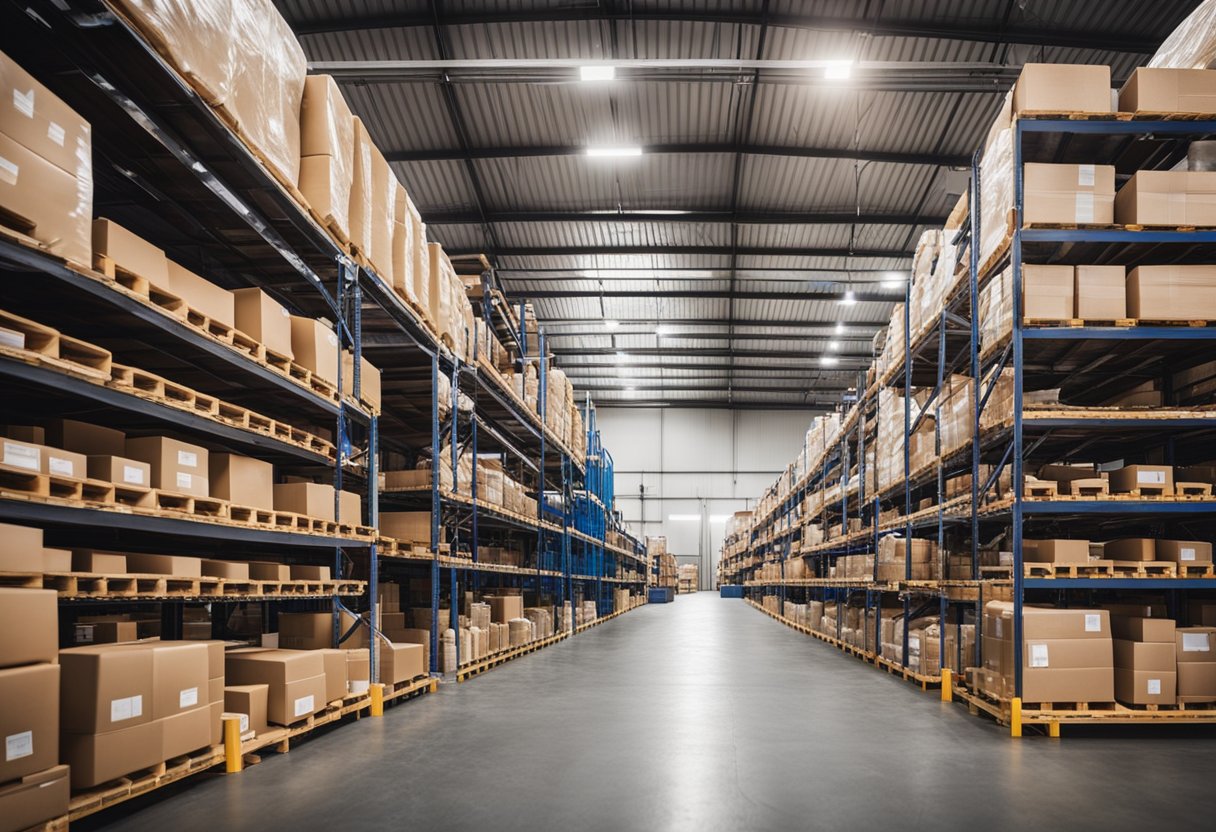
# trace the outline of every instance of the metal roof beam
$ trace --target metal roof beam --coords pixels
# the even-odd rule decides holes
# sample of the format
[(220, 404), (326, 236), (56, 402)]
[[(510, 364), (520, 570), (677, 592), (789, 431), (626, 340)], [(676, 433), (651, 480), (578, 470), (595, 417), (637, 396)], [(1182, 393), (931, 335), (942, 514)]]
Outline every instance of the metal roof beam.
[[(1105, 50), (1148, 55), (1157, 51), (1160, 40), (1142, 31), (1105, 33), (1089, 30), (1034, 26), (1013, 26), (1006, 28), (980, 21), (961, 21), (875, 20), (790, 13), (777, 13), (768, 15), (768, 24), (774, 27), (824, 31), (854, 31), (881, 37), (913, 37), (993, 43), (1009, 43)], [(353, 14), (304, 21), (287, 17), (297, 34), (303, 36), (326, 33), (427, 26), (435, 22), (430, 15), (406, 12), (361, 16)], [(709, 9), (667, 10), (634, 9), (631, 5), (627, 10), (602, 12), (595, 17), (627, 21), (682, 21), (760, 26), (759, 15), (742, 11)], [(468, 11), (440, 16), (439, 21), (443, 26), (460, 25), (536, 22), (585, 21), (590, 19), (586, 10), (570, 8), (538, 8), (525, 11)]]
[[(601, 246), (588, 245), (584, 246), (521, 246), (500, 248), (496, 253), (501, 257), (582, 256), (580, 255), (715, 255), (728, 256), (732, 254), (731, 246), (681, 245), (650, 245), (628, 246), (621, 245)], [(846, 248), (817, 248), (741, 246), (736, 249), (741, 256), (837, 257), (844, 258), (909, 258), (913, 252), (903, 249), (869, 249), (853, 250)], [(455, 249), (449, 251), (449, 256), (474, 254), (482, 252), (471, 249)]]
[(597, 398), (596, 404), (597, 408), (635, 408), (692, 409), (755, 411), (799, 411), (812, 415), (833, 411), (841, 402), (834, 400), (824, 400), (804, 401), (782, 400), (771, 402), (731, 402), (724, 400), (674, 399), (663, 399)]
[(831, 357), (841, 360), (871, 361), (873, 356), (871, 352), (823, 351), (813, 353), (807, 350), (744, 350), (720, 348), (682, 348), (676, 349), (654, 348), (616, 348), (580, 347), (552, 351), (559, 357), (580, 355), (593, 356), (615, 356), (619, 353), (625, 354), (627, 358), (618, 362), (618, 367), (627, 369), (630, 363), (627, 357), (638, 356), (648, 357), (678, 355), (683, 357), (740, 358), (799, 358), (803, 359)]
[[(810, 330), (809, 334), (837, 335), (835, 322), (821, 321), (786, 321), (775, 319), (758, 319), (738, 318), (735, 326), (754, 328), (784, 328), (800, 330)], [(724, 319), (684, 318), (622, 318), (614, 318), (620, 327), (637, 326), (659, 326), (724, 327), (728, 325), (728, 321)], [(873, 330), (887, 326), (889, 320), (850, 321), (844, 324), (850, 332), (836, 336), (842, 338), (869, 337)], [(602, 324), (603, 318), (598, 316), (589, 318), (569, 318), (545, 317), (543, 322), (548, 336), (563, 336), (571, 333), (555, 332), (552, 327), (565, 325)], [(581, 334), (613, 334), (612, 329), (599, 333), (586, 332)], [(865, 335), (856, 335), (855, 330), (870, 330)], [(663, 337), (682, 337), (673, 332)]]
[[(668, 143), (642, 145), (643, 155), (684, 154), (734, 154), (813, 158), (915, 165), (940, 165), (950, 167), (964, 167), (969, 165), (969, 157), (962, 155), (896, 152), (864, 149), (821, 147), (763, 145), (747, 143), (737, 146), (731, 143)], [(586, 145), (543, 145), (535, 146), (470, 148), (467, 154), (459, 148), (446, 148), (427, 150), (393, 150), (383, 154), (389, 162), (463, 161), (467, 158), (478, 159), (498, 159), (586, 155)]]
[[(660, 383), (651, 385), (639, 381), (628, 385), (638, 391), (646, 393), (703, 392), (770, 393), (787, 393), (793, 395), (806, 395), (812, 392), (844, 392), (837, 388), (825, 388), (761, 385), (732, 385), (728, 388), (719, 383), (709, 384)], [(579, 383), (579, 390), (585, 392), (627, 392), (621, 385), (611, 384)]]
[[(845, 225), (850, 224), (919, 226), (932, 224), (939, 225), (945, 222), (947, 215), (834, 211), (813, 211), (799, 212), (765, 211), (696, 210), (673, 212), (620, 211), (488, 211), (483, 220), (495, 223), (611, 222), (648, 223), (717, 223), (795, 225)], [(480, 213), (461, 211), (423, 211), (423, 219), (430, 225), (458, 225), (481, 224), (483, 219)]]
[[(770, 341), (776, 339), (797, 339), (809, 337), (804, 333), (785, 335), (776, 335), (770, 332), (764, 333), (740, 333), (696, 331), (683, 333), (664, 333), (660, 338), (664, 343), (682, 340), (731, 340)], [(610, 330), (604, 329), (557, 332), (548, 329), (549, 321), (545, 320), (546, 336), (549, 341), (564, 339), (580, 339), (592, 337), (629, 336), (654, 336), (653, 330), (629, 331), (618, 329)], [(873, 335), (868, 334), (833, 335), (830, 329), (822, 333), (822, 337), (842, 342), (853, 341), (869, 343)], [(736, 328), (746, 328), (746, 321), (738, 320), (734, 323)]]
[[(817, 359), (808, 358), (804, 363), (770, 363), (751, 365), (734, 364), (737, 375), (763, 375), (773, 373), (820, 373), (840, 369), (837, 367), (825, 367), (819, 364)], [(701, 372), (712, 373), (729, 371), (732, 365), (725, 363), (712, 364), (689, 362), (684, 363), (668, 362), (630, 362), (627, 366), (629, 370), (652, 370)], [(602, 377), (608, 374), (603, 371), (616, 371), (622, 366), (614, 362), (600, 362), (574, 363), (563, 361), (560, 368), (569, 375), (578, 375), (584, 370), (590, 371), (585, 375)], [(681, 357), (680, 352), (674, 352), (671, 357), (677, 359)]]
[[(842, 301), (845, 296), (845, 291), (799, 291), (779, 292), (736, 289), (733, 293), (728, 290), (667, 290), (659, 291), (640, 288), (636, 290), (621, 291), (593, 290), (551, 290), (507, 291), (507, 295), (512, 298), (525, 300), (579, 298), (597, 299), (604, 298), (731, 299), (798, 301)], [(858, 291), (853, 298), (858, 302), (875, 302), (894, 303), (903, 299), (903, 294), (894, 292), (887, 294)]]

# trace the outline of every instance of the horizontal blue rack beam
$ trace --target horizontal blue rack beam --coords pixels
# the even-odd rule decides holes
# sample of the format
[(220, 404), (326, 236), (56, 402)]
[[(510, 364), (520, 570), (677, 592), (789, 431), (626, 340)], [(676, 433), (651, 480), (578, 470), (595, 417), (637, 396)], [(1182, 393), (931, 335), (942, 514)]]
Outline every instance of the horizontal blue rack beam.
[(1133, 326), (1129, 327), (1030, 327), (1022, 329), (1022, 337), (1026, 340), (1216, 340), (1216, 327), (1198, 327), (1180, 326), (1174, 327)]
[(1023, 502), (1023, 513), (1028, 514), (1119, 514), (1136, 515), (1159, 514), (1195, 514), (1216, 513), (1216, 501), (1201, 502), (1195, 501), (1159, 501), (1107, 500), (1079, 501), (1046, 501), (1034, 500)]
[(1216, 589), (1216, 580), (1208, 579), (1162, 579), (1140, 578), (1080, 578), (1072, 579), (1050, 578), (1026, 578), (1023, 582), (1024, 589), (1076, 589), (1093, 590), (1097, 589), (1130, 590)]

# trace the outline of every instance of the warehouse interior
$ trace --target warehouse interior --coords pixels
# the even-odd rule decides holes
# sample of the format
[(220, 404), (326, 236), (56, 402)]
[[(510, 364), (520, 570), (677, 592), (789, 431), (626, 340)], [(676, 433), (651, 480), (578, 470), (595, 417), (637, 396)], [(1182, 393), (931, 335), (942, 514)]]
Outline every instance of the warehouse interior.
[(0, 0), (0, 736), (0, 830), (265, 828), (269, 806), (282, 826), (760, 829), (857, 824), (1207, 828), (1178, 785), (1216, 776), (1216, 0), (923, 0), (581, 0), (561, 3), (454, 0)]

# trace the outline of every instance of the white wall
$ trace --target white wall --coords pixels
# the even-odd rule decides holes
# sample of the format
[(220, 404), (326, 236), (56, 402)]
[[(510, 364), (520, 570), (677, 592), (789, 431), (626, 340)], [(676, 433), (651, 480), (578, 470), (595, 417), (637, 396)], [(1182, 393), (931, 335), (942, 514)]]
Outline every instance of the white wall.
[[(795, 411), (750, 411), (598, 407), (597, 417), (604, 444), (614, 458), (617, 505), (635, 535), (667, 535), (670, 550), (682, 562), (696, 562), (702, 552), (702, 589), (711, 587), (726, 524), (708, 519), (753, 507), (758, 496), (800, 452), (812, 414)], [(702, 519), (671, 521), (670, 515), (697, 515)]]

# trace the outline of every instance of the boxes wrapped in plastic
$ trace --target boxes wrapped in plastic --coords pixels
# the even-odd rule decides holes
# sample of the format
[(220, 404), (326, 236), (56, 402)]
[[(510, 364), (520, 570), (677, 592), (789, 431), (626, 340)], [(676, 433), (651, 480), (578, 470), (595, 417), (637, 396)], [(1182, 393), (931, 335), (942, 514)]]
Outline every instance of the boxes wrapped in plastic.
[(353, 116), (333, 77), (317, 74), (306, 79), (301, 111), (301, 161), (299, 188), (308, 203), (330, 230), (342, 241), (349, 241), (350, 196), (353, 180), (355, 138)]
[(386, 281), (391, 281), (393, 263), (392, 250), (393, 231), (397, 192), (400, 186), (387, 161), (380, 150), (372, 144), (371, 151), (372, 198), (370, 219), (371, 229), (371, 248), (368, 256), (377, 273)]
[(994, 276), (981, 289), (979, 295), (979, 320), (981, 353), (986, 354), (997, 346), (1011, 332), (1012, 312), (1012, 267), (1007, 267), (999, 274)]
[(1204, 0), (1166, 39), (1146, 65), (1151, 68), (1169, 68), (1204, 69), (1216, 67), (1216, 0)]
[(1000, 131), (985, 152), (980, 165), (980, 232), (979, 259), (982, 264), (999, 249), (1005, 238), (1012, 229), (1013, 191), (1013, 130), (1007, 128)]
[(418, 248), (426, 244), (417, 237), (421, 229), (421, 222), (416, 222), (417, 211), (403, 186), (397, 185), (394, 213), (392, 267), (392, 280), (394, 289), (411, 305), (418, 305), (417, 289), (418, 279), (417, 273), (421, 265)]
[(450, 263), (441, 245), (435, 242), (428, 242), (429, 259), (427, 288), (429, 315), (429, 319), (437, 334), (451, 345), (452, 287)]
[(235, 39), (232, 30), (234, 23), (234, 0), (114, 0), (117, 6), (148, 41), (189, 83), (209, 105), (225, 104), (232, 94)]
[(372, 250), (373, 152), (374, 146), (361, 119), (356, 116), (353, 120), (353, 133), (354, 139), (353, 152), (352, 183), (348, 216), (350, 240), (357, 252), (370, 257)]

